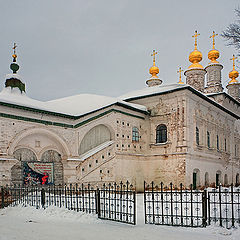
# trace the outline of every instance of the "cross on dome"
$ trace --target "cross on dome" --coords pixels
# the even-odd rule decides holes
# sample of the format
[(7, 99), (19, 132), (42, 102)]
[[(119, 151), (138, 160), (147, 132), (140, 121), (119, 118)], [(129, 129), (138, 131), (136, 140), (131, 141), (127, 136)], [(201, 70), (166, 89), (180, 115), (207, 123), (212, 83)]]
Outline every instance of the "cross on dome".
[(196, 38), (195, 39), (195, 50), (197, 50), (197, 37), (201, 34), (197, 33), (197, 30), (196, 30), (194, 35), (192, 37)]
[(235, 59), (236, 61), (237, 57), (235, 57), (234, 53), (233, 56), (230, 60), (234, 61), (233, 62), (233, 70), (235, 70)]
[(212, 35), (209, 37), (213, 39), (213, 49), (215, 49), (215, 37), (219, 35), (214, 33), (216, 32), (214, 31), (213, 30), (213, 35)]
[(15, 42), (14, 45), (12, 49), (14, 50), (13, 53), (12, 58), (13, 56), (13, 62), (16, 62), (17, 55), (16, 54), (16, 50), (17, 46)]
[(178, 68), (180, 69), (176, 72), (179, 73), (179, 82), (177, 83), (181, 84), (185, 84), (182, 82), (181, 75), (182, 71), (183, 71), (181, 67)]
[(157, 53), (154, 49), (153, 51), (154, 52), (150, 55), (153, 56), (153, 65), (155, 65), (155, 59), (156, 61), (155, 57), (158, 52)]

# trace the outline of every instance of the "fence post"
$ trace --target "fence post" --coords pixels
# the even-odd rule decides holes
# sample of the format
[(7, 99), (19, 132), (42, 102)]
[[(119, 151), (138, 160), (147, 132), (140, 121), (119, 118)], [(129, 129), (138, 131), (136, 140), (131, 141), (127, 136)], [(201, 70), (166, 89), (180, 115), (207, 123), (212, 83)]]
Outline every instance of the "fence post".
[(173, 185), (171, 181), (170, 186), (170, 205), (171, 203), (170, 207), (172, 208), (170, 208), (171, 212), (171, 225), (173, 225)]
[(4, 200), (4, 188), (2, 185), (1, 190), (1, 208), (4, 208), (5, 207)]
[(134, 199), (134, 223), (132, 224), (136, 225), (136, 194), (135, 189), (133, 193)]
[(222, 208), (221, 203), (222, 205), (221, 200), (221, 184), (219, 184), (219, 199), (220, 213), (220, 225), (222, 228)]
[(183, 226), (183, 202), (182, 195), (183, 185), (184, 184), (180, 183), (180, 202), (181, 216), (181, 226)]
[(232, 213), (232, 227), (234, 227), (234, 202), (233, 187), (233, 182), (231, 185), (231, 199)]
[(203, 214), (203, 227), (206, 227), (207, 223), (207, 191), (205, 188), (202, 196), (202, 202), (203, 210), (202, 208)]
[(146, 183), (144, 179), (144, 214), (145, 224), (147, 224), (147, 219), (146, 206)]
[(155, 224), (155, 211), (154, 206), (155, 208), (154, 204), (155, 206), (154, 201), (154, 183), (152, 180), (152, 187), (151, 185), (152, 191), (152, 201), (153, 215), (153, 224)]
[(41, 203), (43, 209), (45, 206), (45, 191), (43, 187), (41, 190)]
[(100, 203), (100, 192), (99, 188), (97, 188), (96, 195), (97, 200), (97, 204), (96, 208), (98, 209), (96, 209), (98, 216), (98, 218), (101, 218), (101, 214)]

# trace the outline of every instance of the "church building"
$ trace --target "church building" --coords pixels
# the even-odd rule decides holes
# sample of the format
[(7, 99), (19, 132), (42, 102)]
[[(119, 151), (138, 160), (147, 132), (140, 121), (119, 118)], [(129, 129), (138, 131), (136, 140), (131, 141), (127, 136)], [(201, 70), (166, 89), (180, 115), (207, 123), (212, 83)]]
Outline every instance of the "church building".
[(183, 183), (186, 187), (193, 183), (193, 188), (221, 184), (240, 184), (240, 97), (239, 92), (240, 84), (237, 79), (239, 74), (235, 68), (235, 57), (232, 58), (233, 68), (229, 75), (229, 82), (227, 86), (227, 92), (224, 91), (221, 80), (221, 71), (223, 67), (217, 60), (220, 56), (219, 51), (215, 49), (215, 32), (212, 36), (213, 46), (208, 55), (210, 62), (206, 67), (201, 66), (202, 54), (197, 48), (197, 38), (199, 34), (195, 31), (195, 47), (188, 57), (191, 64), (184, 73), (186, 77), (186, 84), (182, 83), (181, 68), (179, 82), (175, 84), (169, 84), (158, 77), (159, 69), (156, 65), (155, 59), (157, 52), (153, 51), (153, 65), (148, 72), (152, 75), (146, 82), (146, 87), (140, 90), (136, 90), (119, 97), (112, 97), (89, 94), (81, 94), (49, 101), (40, 101), (32, 99), (27, 96), (24, 82), (18, 74), (19, 65), (17, 64), (16, 45), (14, 45), (13, 61), (10, 66), (12, 73), (6, 75), (5, 86), (0, 93), (0, 185), (13, 184), (41, 184), (88, 183), (92, 185), (124, 181), (129, 181), (138, 191), (142, 191), (144, 180), (148, 182), (152, 181), (177, 184)]

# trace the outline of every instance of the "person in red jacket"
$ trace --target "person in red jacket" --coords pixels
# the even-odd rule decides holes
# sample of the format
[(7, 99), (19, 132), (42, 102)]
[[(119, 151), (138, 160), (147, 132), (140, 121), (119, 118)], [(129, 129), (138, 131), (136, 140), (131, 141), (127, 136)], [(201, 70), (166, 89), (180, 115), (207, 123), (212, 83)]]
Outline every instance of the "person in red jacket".
[(43, 177), (42, 178), (42, 185), (45, 185), (47, 182), (48, 176), (46, 172), (45, 172)]

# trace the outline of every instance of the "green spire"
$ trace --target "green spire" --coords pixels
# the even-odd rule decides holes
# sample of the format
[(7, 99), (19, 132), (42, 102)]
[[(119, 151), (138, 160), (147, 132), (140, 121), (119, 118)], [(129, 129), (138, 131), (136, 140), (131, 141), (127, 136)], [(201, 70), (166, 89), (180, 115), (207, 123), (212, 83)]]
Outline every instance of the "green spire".
[(19, 69), (19, 66), (16, 62), (17, 57), (16, 52), (16, 50), (17, 46), (15, 42), (13, 48), (14, 51), (12, 56), (13, 58), (13, 62), (10, 66), (10, 68), (13, 72), (13, 74), (16, 74)]
[(25, 92), (25, 84), (21, 82), (18, 75), (17, 74), (18, 69), (19, 71), (19, 66), (16, 62), (17, 57), (16, 52), (16, 48), (17, 46), (15, 42), (14, 45), (13, 49), (14, 51), (12, 57), (13, 57), (13, 61), (10, 66), (10, 68), (13, 72), (13, 74), (11, 74), (7, 75), (7, 78), (5, 83), (5, 87), (18, 88), (21, 92)]

